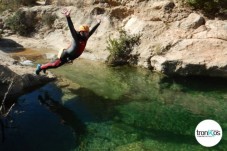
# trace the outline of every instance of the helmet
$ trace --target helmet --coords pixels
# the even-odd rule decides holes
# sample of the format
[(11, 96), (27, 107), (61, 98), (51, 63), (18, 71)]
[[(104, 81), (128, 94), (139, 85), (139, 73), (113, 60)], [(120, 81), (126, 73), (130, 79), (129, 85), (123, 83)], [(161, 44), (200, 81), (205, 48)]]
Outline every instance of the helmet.
[(81, 25), (79, 28), (79, 31), (84, 31), (89, 32), (89, 26), (85, 25)]

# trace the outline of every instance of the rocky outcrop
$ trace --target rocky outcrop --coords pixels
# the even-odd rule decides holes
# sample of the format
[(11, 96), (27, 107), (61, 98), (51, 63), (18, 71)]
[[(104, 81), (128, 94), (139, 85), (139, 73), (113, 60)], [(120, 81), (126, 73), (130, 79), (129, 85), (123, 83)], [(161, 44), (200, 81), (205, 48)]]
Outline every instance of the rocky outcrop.
[[(128, 31), (132, 33), (136, 33), (143, 32), (143, 37), (142, 44), (133, 52), (140, 55), (138, 65), (158, 71), (164, 73), (168, 75), (181, 75), (186, 76), (193, 75), (216, 76), (226, 77), (227, 73), (226, 69), (227, 65), (226, 57), (227, 49), (226, 50), (227, 42), (227, 22), (220, 20), (210, 20), (205, 18), (201, 15), (196, 13), (191, 13), (185, 14), (185, 18), (178, 18), (178, 15), (174, 17), (176, 10), (172, 9), (172, 12), (169, 13), (169, 18), (165, 18), (164, 3), (160, 2), (159, 4), (152, 5), (155, 10), (159, 9), (159, 11), (164, 12), (162, 17), (158, 17), (158, 19), (147, 19), (152, 20), (151, 22), (144, 20), (135, 16), (128, 21), (125, 26)], [(140, 26), (140, 31), (136, 30), (137, 28), (132, 29), (132, 26), (128, 26), (129, 22), (132, 22), (132, 19), (137, 21), (133, 23)], [(146, 27), (150, 24), (154, 29), (150, 27), (148, 28)], [(152, 32), (149, 32), (149, 29), (152, 30)], [(184, 13), (188, 13), (185, 10)]]
[[(13, 97), (15, 100), (16, 96), (18, 96), (22, 94), (27, 90), (43, 84), (49, 81), (50, 81), (50, 79), (46, 77), (42, 76), (39, 77), (32, 74), (25, 74), (19, 75), (10, 69), (6, 66), (2, 65), (0, 65), (0, 77), (1, 81), (0, 82), (2, 86), (3, 84), (4, 89), (1, 89), (7, 91), (8, 87), (9, 87), (10, 83), (12, 83), (12, 87), (11, 87), (7, 97)], [(6, 92), (1, 91), (0, 94), (1, 101)]]
[(23, 66), (5, 54), (1, 52), (0, 53), (0, 83), (1, 87), (0, 94), (0, 103), (1, 105), (4, 99), (4, 102), (5, 110), (0, 113), (3, 114), (7, 112), (11, 105), (15, 103), (16, 99), (21, 95), (45, 84), (56, 79), (53, 75), (49, 73), (48, 75), (44, 76), (36, 76), (34, 73), (35, 69), (33, 67), (27, 66)]
[[(177, 75), (199, 75), (226, 76), (226, 70), (227, 62), (225, 61), (227, 37), (227, 21), (218, 19), (212, 20), (195, 11), (182, 7), (178, 1), (173, 1), (165, 0), (157, 1), (151, 0), (147, 1), (143, 0), (112, 0), (110, 1), (94, 0), (78, 1), (66, 0), (60, 2), (66, 5), (72, 5), (66, 7), (72, 10), (71, 13), (72, 20), (76, 29), (81, 24), (88, 24), (92, 27), (96, 22), (96, 18), (101, 18), (102, 22), (99, 28), (90, 39), (87, 44), (85, 53), (80, 57), (89, 59), (105, 61), (110, 53), (106, 49), (107, 44), (106, 40), (110, 37), (118, 37), (118, 28), (122, 28), (130, 34), (142, 34), (140, 45), (134, 48), (131, 55), (138, 55), (137, 65), (155, 70), (166, 74)], [(62, 8), (55, 5), (49, 5), (47, 6), (37, 6), (30, 8), (26, 8), (27, 11), (34, 11), (37, 16), (41, 16), (46, 13), (56, 14), (58, 18), (54, 23), (52, 29), (40, 28), (39, 33), (34, 36), (39, 39), (42, 47), (58, 50), (66, 47), (70, 44), (71, 36), (68, 30), (65, 18), (60, 12)], [(27, 47), (27, 43), (20, 41), (23, 46)], [(60, 1), (52, 1), (52, 4), (56, 4)]]
[(227, 37), (226, 39), (227, 33), (227, 23), (223, 21), (215, 21), (215, 25), (213, 21), (207, 21), (205, 25), (200, 26), (198, 29), (193, 31), (194, 32), (189, 33), (188, 38), (187, 37), (183, 39), (179, 39), (174, 43), (166, 54), (153, 56), (150, 60), (151, 65), (155, 70), (160, 71), (166, 74), (175, 75), (185, 75), (183, 76), (192, 75), (200, 75), (219, 76), (226, 77), (227, 73), (227, 62), (226, 58), (227, 52)]
[(195, 13), (191, 13), (186, 19), (182, 20), (182, 23), (180, 24), (180, 28), (186, 29), (187, 30), (191, 29), (195, 29), (199, 27), (205, 23), (205, 19), (201, 16)]

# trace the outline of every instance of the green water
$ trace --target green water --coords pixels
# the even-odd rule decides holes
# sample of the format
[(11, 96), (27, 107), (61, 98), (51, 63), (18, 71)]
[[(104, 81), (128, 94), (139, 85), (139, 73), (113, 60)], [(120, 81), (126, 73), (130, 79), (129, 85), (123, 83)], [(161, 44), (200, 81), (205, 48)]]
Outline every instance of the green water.
[[(223, 79), (205, 78), (169, 78), (159, 74), (143, 69), (124, 66), (125, 67), (110, 68), (101, 63), (78, 59), (71, 65), (67, 65), (51, 71), (66, 80), (49, 84), (38, 90), (24, 96), (19, 99), (19, 106), (16, 107), (12, 116), (19, 126), (18, 130), (9, 130), (12, 137), (8, 136), (8, 140), (13, 140), (15, 146), (19, 146), (20, 150), (27, 150), (20, 144), (30, 144), (26, 147), (31, 151), (35, 150), (50, 151), (75, 151), (79, 150), (94, 151), (107, 151), (111, 150), (124, 151), (173, 151), (180, 150), (184, 151), (201, 150), (227, 150), (227, 80)], [(216, 121), (221, 125), (223, 132), (223, 137), (220, 143), (214, 147), (206, 148), (197, 143), (194, 135), (197, 124), (205, 119), (212, 119)], [(25, 138), (20, 138), (19, 144), (16, 140), (20, 137), (13, 132), (15, 131)], [(44, 102), (40, 104), (40, 100)]]

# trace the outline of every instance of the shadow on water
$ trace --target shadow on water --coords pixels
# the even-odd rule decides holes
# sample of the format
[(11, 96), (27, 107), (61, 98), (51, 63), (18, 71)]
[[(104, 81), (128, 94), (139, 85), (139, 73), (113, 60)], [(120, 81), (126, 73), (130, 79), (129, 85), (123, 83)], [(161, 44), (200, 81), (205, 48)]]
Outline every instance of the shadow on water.
[[(39, 95), (38, 98), (42, 104), (48, 107), (50, 111), (57, 114), (64, 122), (64, 123), (72, 128), (76, 134), (76, 144), (77, 148), (90, 149), (84, 146), (89, 145), (86, 138), (90, 135), (85, 123), (100, 123), (111, 122), (112, 124), (108, 126), (120, 129), (128, 133), (137, 133), (138, 137), (136, 139), (130, 140), (126, 143), (130, 143), (135, 141), (139, 141), (147, 138), (158, 141), (171, 143), (176, 144), (188, 144), (195, 145), (196, 141), (190, 132), (192, 128), (191, 125), (195, 124), (202, 119), (198, 115), (195, 119), (195, 115), (179, 107), (175, 106), (166, 106), (155, 101), (144, 103), (127, 100), (122, 103), (122, 97), (118, 100), (112, 100), (98, 95), (93, 91), (89, 89), (81, 87), (77, 89), (70, 89), (71, 93), (75, 94), (77, 96), (70, 99), (63, 105), (57, 101), (52, 98), (50, 93), (46, 92), (42, 95)], [(106, 135), (104, 138), (113, 141), (115, 139), (113, 135), (108, 139)], [(122, 138), (121, 134), (117, 134)], [(97, 136), (93, 136), (95, 140)]]
[[(206, 115), (204, 116), (195, 114), (189, 111), (181, 106), (175, 105), (164, 104), (156, 100), (152, 100), (149, 102), (143, 102), (132, 100), (126, 100), (122, 103), (123, 97), (118, 100), (114, 100), (108, 99), (98, 95), (91, 90), (84, 88), (80, 88), (75, 90), (70, 91), (75, 94), (79, 97), (82, 104), (84, 104), (79, 106), (86, 106), (92, 115), (96, 117), (95, 120), (89, 120), (87, 132), (81, 141), (79, 148), (83, 150), (89, 150), (95, 148), (101, 150), (114, 150), (118, 146), (126, 145), (143, 140), (151, 140), (164, 143), (165, 144), (175, 144), (176, 146), (184, 144), (189, 146), (191, 145), (201, 149), (198, 145), (194, 135), (195, 125), (196, 125), (205, 118), (209, 117), (211, 115)], [(111, 142), (115, 142), (117, 144), (115, 146), (111, 146)], [(136, 135), (136, 138), (131, 138), (130, 134)], [(222, 149), (223, 147), (216, 146), (216, 149)], [(109, 146), (108, 143), (101, 144), (107, 140), (109, 141)], [(226, 142), (224, 139), (221, 144), (225, 144)], [(96, 142), (92, 146), (90, 142)], [(93, 131), (95, 128), (95, 132)]]
[[(75, 90), (71, 88), (71, 93), (75, 94), (79, 97), (82, 104), (84, 104), (79, 106), (86, 106), (92, 115), (96, 117), (94, 120), (86, 121), (92, 123), (95, 125), (100, 123), (100, 129), (106, 130), (101, 123), (106, 123), (110, 122), (110, 125), (105, 125), (105, 127), (110, 126), (113, 133), (118, 133), (117, 139), (115, 134), (107, 135), (102, 136), (104, 140), (109, 140), (111, 142), (122, 140), (118, 138), (127, 139), (127, 142), (121, 142), (121, 145), (137, 142), (143, 140), (150, 139), (155, 140), (159, 142), (175, 144), (176, 146), (181, 144), (194, 145), (198, 145), (197, 141), (195, 140), (194, 133), (195, 126), (207, 116), (197, 115), (180, 106), (174, 105), (162, 104), (156, 100), (152, 100), (149, 102), (138, 102), (134, 100), (125, 100), (121, 96), (119, 100), (114, 100), (108, 99), (98, 95), (94, 92), (86, 88), (80, 88)], [(92, 133), (88, 128), (88, 131), (81, 141), (83, 146), (80, 145), (79, 148), (86, 150), (88, 150), (94, 147), (89, 148), (89, 142), (93, 140), (94, 141), (100, 140), (100, 135), (98, 131), (98, 137), (90, 133)], [(121, 130), (118, 132), (132, 133), (136, 133), (137, 137), (136, 139), (131, 139), (123, 133), (123, 135), (117, 132), (113, 129)], [(103, 148), (100, 146), (95, 146), (99, 149), (113, 149), (117, 146)], [(99, 128), (95, 127), (99, 132)], [(86, 140), (90, 137), (90, 141)], [(101, 141), (97, 143), (102, 144)], [(107, 134), (112, 132), (106, 132)], [(226, 141), (221, 142), (225, 143)], [(90, 125), (92, 128), (92, 124)]]
[[(93, 91), (89, 89), (82, 87), (78, 88), (80, 89), (70, 89), (71, 93), (76, 94), (80, 100), (78, 105), (81, 106), (86, 107), (86, 110), (90, 112), (90, 118), (87, 118), (86, 122), (100, 122), (108, 120), (112, 118), (114, 114), (114, 112), (113, 107), (120, 103), (122, 101), (118, 100), (112, 100), (104, 97), (97, 94)], [(72, 99), (70, 100), (68, 100), (66, 104), (66, 106), (68, 102), (69, 106), (71, 102), (76, 100)]]
[(7, 53), (11, 53), (15, 51), (20, 51), (24, 50), (24, 47), (20, 44), (13, 40), (9, 39), (6, 39), (4, 38), (0, 40), (0, 49), (5, 52)]
[(80, 143), (81, 137), (85, 135), (86, 133), (86, 127), (84, 123), (78, 118), (74, 112), (69, 109), (65, 107), (57, 101), (52, 98), (51, 97), (48, 93), (49, 92), (45, 92), (44, 95), (44, 96), (39, 95), (38, 98), (41, 103), (49, 108), (49, 110), (58, 115), (62, 121), (62, 123), (63, 123), (69, 126), (73, 129), (76, 134), (76, 145), (78, 146)]
[[(0, 150), (4, 151), (25, 150), (33, 151), (46, 150), (50, 151), (52, 150), (59, 151), (66, 150), (70, 150), (74, 148), (80, 137), (79, 136), (85, 133), (85, 128), (83, 124), (71, 111), (60, 104), (55, 100), (56, 98), (61, 99), (61, 92), (52, 84), (48, 84), (40, 89), (29, 93), (21, 97), (16, 104), (4, 123), (0, 123), (0, 129), (1, 127), (0, 134), (5, 141), (0, 141)], [(53, 99), (46, 93), (45, 89), (53, 89), (56, 94), (51, 96), (58, 96)], [(49, 108), (51, 112), (47, 110), (40, 105), (38, 99), (44, 105)], [(72, 130), (63, 125), (69, 125), (74, 132), (72, 135)], [(62, 123), (58, 123), (59, 117), (62, 119)], [(57, 113), (58, 117), (53, 116), (52, 113)], [(75, 136), (73, 134), (75, 133)]]
[(174, 84), (178, 84), (182, 86), (184, 88), (181, 90), (186, 91), (200, 91), (204, 92), (217, 91), (217, 90), (219, 91), (226, 92), (227, 88), (227, 78), (215, 77), (208, 77), (198, 76), (182, 77), (178, 76), (180, 77), (164, 77), (160, 82), (161, 85), (170, 86)]
[(4, 124), (2, 119), (0, 119), (0, 123), (1, 129), (0, 128), (1, 132), (1, 136), (2, 144), (5, 140), (5, 133)]

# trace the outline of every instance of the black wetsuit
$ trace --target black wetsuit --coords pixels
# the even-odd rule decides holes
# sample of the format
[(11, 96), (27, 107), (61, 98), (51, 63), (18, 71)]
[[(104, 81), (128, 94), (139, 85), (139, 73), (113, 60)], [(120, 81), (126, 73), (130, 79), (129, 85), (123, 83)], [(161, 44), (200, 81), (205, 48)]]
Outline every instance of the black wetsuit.
[(88, 37), (83, 37), (80, 33), (76, 31), (74, 27), (71, 19), (69, 15), (67, 18), (68, 25), (71, 33), (71, 34), (73, 38), (71, 44), (68, 48), (64, 50), (60, 58), (55, 60), (54, 62), (48, 63), (41, 66), (41, 69), (44, 70), (51, 68), (56, 68), (66, 63), (71, 60), (73, 60), (79, 57), (83, 52), (85, 48), (88, 38), (93, 34), (100, 24), (101, 23), (97, 23), (90, 31)]

